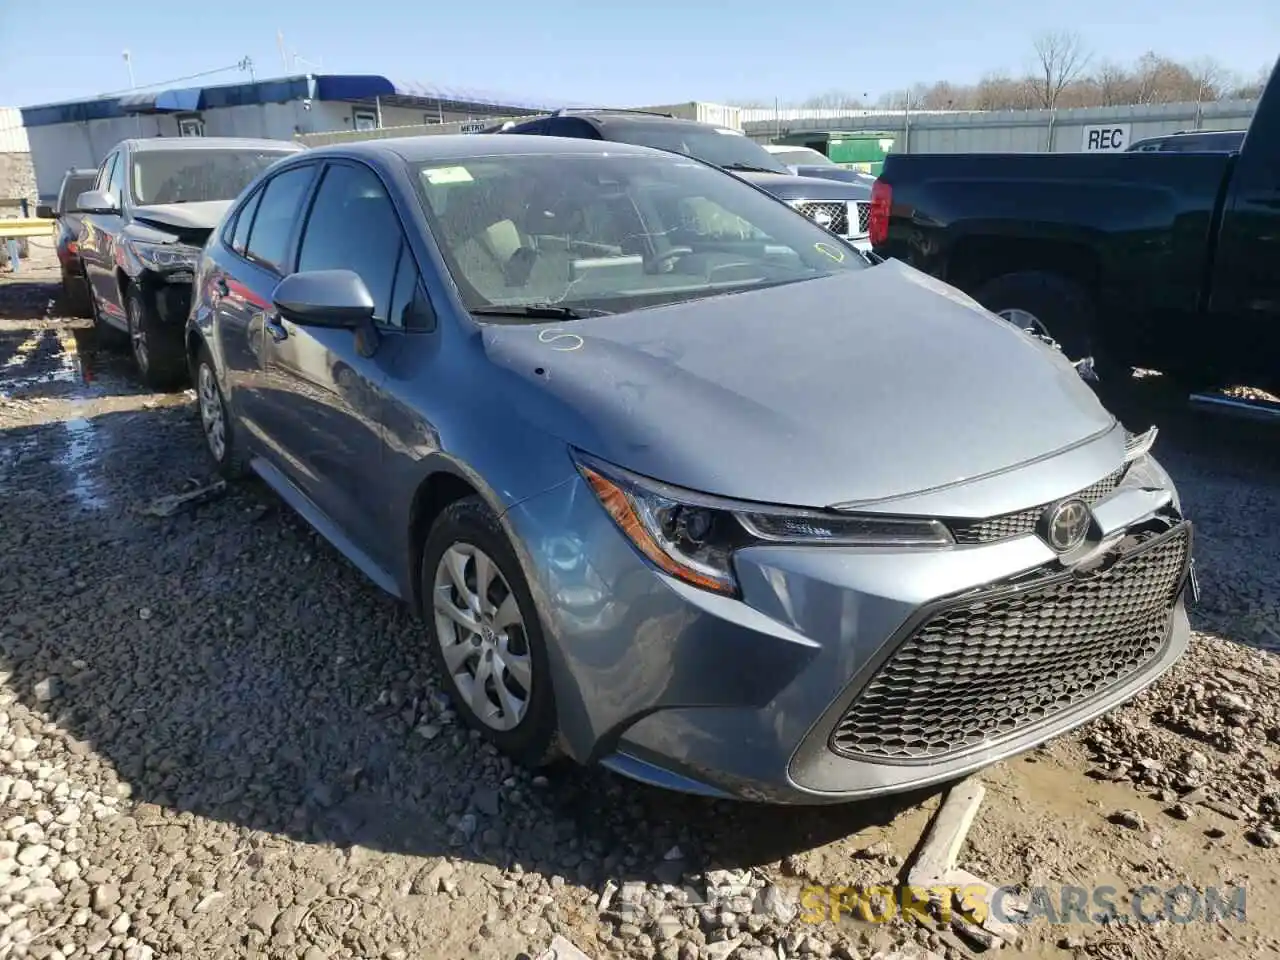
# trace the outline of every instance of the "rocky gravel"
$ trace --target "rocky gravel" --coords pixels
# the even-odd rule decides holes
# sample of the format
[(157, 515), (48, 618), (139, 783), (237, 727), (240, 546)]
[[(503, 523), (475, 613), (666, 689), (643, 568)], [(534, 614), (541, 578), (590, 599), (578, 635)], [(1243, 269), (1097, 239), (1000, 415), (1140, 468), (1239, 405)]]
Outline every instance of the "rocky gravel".
[[(54, 291), (38, 273), (0, 282), (0, 958), (299, 958), (538, 957), (558, 935), (589, 956), (718, 960), (967, 957), (977, 949), (948, 931), (896, 919), (886, 923), (808, 923), (798, 897), (804, 884), (893, 884), (902, 874), (937, 797), (799, 811), (712, 802), (653, 791), (597, 770), (558, 767), (536, 776), (509, 763), (461, 726), (435, 681), (413, 618), (365, 580), (268, 491), (250, 481), (166, 512), (148, 506), (210, 482), (190, 394), (152, 395), (135, 386), (123, 358), (97, 350), (90, 330), (48, 312)], [(1203, 594), (1194, 649), (1165, 679), (1125, 708), (1027, 758), (998, 765), (968, 858), (996, 884), (1070, 875), (1067, 864), (1108, 858), (1154, 829), (1192, 839), (1161, 851), (1175, 873), (1195, 873), (1207, 843), (1237, 873), (1275, 882), (1280, 838), (1280, 582), (1280, 468), (1255, 437), (1245, 442), (1173, 417), (1159, 446), (1200, 526), (1196, 549)], [(1157, 938), (1055, 929), (1030, 933), (1027, 956), (1170, 957)], [(1251, 956), (1274, 941), (1278, 921), (1259, 919), (1246, 940), (1179, 939), (1181, 956)], [(1026, 804), (1040, 804), (1040, 827), (1026, 823)]]

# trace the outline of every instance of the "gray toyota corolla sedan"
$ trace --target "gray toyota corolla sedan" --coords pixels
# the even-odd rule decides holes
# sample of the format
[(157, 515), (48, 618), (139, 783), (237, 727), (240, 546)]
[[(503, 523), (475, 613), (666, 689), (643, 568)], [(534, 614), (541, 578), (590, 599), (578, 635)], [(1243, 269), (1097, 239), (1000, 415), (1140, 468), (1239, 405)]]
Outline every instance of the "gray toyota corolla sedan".
[(694, 159), (625, 144), (506, 136), (442, 136), (330, 146), (289, 157), (246, 188), (211, 239), (199, 266), (187, 345), (209, 452), (226, 475), (254, 471), (374, 581), (423, 613), (422, 639), (464, 717), (515, 758), (535, 764), (561, 754), (681, 791), (781, 802), (828, 803), (945, 781), (1037, 744), (1118, 705), (1159, 676), (1184, 651), (1191, 532), (1169, 478), (1149, 453), (1155, 433), (1130, 434), (1107, 412), (1065, 357), (947, 286), (894, 261), (871, 267), (851, 248), (765, 192)]

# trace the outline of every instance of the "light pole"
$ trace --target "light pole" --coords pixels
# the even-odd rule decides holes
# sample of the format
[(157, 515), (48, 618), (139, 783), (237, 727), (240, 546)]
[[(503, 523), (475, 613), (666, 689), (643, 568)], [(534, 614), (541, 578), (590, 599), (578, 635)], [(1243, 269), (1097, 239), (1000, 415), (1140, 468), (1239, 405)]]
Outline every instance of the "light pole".
[(121, 53), (125, 62), (128, 71), (130, 87), (132, 89), (136, 89), (136, 86), (130, 51), (126, 49)]

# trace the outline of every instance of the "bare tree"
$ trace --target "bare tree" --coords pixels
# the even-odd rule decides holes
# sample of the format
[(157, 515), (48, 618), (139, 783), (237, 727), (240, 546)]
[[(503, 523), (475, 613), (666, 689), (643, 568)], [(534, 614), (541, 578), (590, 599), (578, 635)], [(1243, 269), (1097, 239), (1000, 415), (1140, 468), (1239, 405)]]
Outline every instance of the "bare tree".
[[(1105, 60), (1089, 71), (1089, 57), (1078, 34), (1060, 31), (1044, 34), (1035, 41), (1036, 67), (1021, 79), (1000, 71), (988, 73), (976, 84), (966, 85), (943, 80), (887, 91), (874, 100), (881, 109), (960, 110), (1002, 110), (1085, 107), (1178, 102), (1208, 102), (1221, 99), (1257, 99), (1271, 74), (1271, 66), (1264, 67), (1255, 75), (1238, 76), (1210, 57), (1182, 63), (1149, 50), (1129, 66)], [(838, 90), (810, 98), (804, 105), (837, 108), (860, 107), (868, 95), (858, 97)]]
[(1065, 88), (1078, 78), (1087, 65), (1089, 55), (1079, 34), (1071, 31), (1058, 30), (1044, 33), (1035, 39), (1034, 48), (1037, 65), (1035, 76), (1035, 91), (1040, 105), (1046, 108), (1056, 108)]
[(1132, 103), (1134, 90), (1133, 78), (1125, 68), (1109, 61), (1101, 64), (1094, 72), (1092, 79), (1096, 101), (1094, 105), (1111, 106)]

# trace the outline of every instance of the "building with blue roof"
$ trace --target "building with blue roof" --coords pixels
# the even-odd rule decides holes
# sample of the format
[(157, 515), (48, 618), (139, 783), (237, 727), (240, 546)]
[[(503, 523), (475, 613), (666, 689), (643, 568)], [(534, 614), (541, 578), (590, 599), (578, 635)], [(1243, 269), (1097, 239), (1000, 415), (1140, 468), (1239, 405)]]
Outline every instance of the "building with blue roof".
[(55, 196), (67, 169), (96, 167), (122, 139), (138, 137), (236, 136), (293, 140), (297, 135), (534, 115), (569, 104), (530, 103), (465, 89), (449, 89), (395, 81), (379, 75), (312, 75), (308, 74), (245, 83), (144, 90), (83, 100), (20, 108), (41, 198)]

